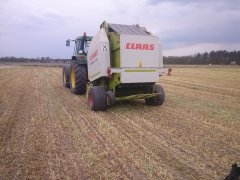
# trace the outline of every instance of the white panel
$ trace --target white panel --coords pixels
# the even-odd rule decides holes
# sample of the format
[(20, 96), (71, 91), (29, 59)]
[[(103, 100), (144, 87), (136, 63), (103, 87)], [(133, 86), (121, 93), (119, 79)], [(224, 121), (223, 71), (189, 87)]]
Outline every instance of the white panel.
[(160, 49), (159, 45), (159, 41), (158, 37), (153, 36), (149, 36), (131, 35), (121, 34), (120, 37), (120, 50), (121, 66), (122, 68), (129, 67), (133, 68), (134, 67), (144, 67), (142, 68), (149, 67), (154, 67), (158, 68), (159, 66), (159, 61), (160, 53), (159, 49)]
[(96, 35), (91, 42), (87, 57), (88, 61), (88, 76), (90, 81), (96, 80), (96, 79), (100, 77), (107, 76), (107, 70), (109, 66), (110, 68), (110, 56), (109, 41), (106, 34), (104, 29), (100, 29), (100, 30)]

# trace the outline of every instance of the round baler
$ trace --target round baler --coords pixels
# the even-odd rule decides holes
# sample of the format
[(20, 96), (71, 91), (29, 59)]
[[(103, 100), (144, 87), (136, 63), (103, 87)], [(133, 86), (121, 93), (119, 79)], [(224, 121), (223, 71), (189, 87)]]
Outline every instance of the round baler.
[[(65, 87), (70, 87), (72, 93), (82, 95), (86, 93), (88, 105), (90, 109), (96, 111), (100, 110), (102, 111), (107, 109), (107, 107), (113, 105), (116, 101), (138, 99), (145, 99), (146, 104), (155, 106), (162, 105), (165, 99), (164, 89), (158, 84), (159, 78), (163, 72), (163, 64), (162, 49), (159, 43), (158, 37), (154, 36), (144, 28), (137, 25), (127, 25), (111, 24), (103, 22), (98, 33), (93, 38), (85, 35), (74, 40), (75, 44), (74, 56), (72, 57), (71, 64), (63, 67), (63, 83)], [(67, 45), (70, 45), (70, 40), (67, 40)]]

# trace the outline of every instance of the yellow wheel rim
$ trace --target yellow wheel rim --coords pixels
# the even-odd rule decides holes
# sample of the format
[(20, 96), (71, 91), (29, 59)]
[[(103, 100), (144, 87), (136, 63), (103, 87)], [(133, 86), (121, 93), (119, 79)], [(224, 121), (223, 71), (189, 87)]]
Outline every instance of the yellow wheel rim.
[(71, 84), (72, 88), (75, 88), (75, 73), (74, 66), (71, 70)]

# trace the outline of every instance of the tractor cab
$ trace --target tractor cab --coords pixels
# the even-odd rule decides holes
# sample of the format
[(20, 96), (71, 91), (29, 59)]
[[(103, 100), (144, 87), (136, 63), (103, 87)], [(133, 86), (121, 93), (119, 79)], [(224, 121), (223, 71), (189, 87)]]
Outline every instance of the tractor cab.
[(74, 52), (73, 53), (72, 60), (77, 60), (82, 64), (86, 64), (87, 62), (87, 57), (88, 49), (90, 45), (90, 43), (92, 39), (92, 37), (90, 36), (86, 36), (86, 33), (83, 34), (85, 35), (77, 37), (75, 40), (70, 40), (69, 38), (66, 42), (66, 46), (70, 46), (70, 42), (73, 41), (75, 42)]

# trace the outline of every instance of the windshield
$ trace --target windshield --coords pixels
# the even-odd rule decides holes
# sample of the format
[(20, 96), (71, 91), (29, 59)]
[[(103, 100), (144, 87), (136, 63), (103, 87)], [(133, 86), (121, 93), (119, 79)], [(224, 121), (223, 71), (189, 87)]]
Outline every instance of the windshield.
[(76, 54), (79, 54), (86, 53), (87, 55), (90, 44), (91, 41), (89, 40), (77, 39), (76, 42), (75, 46), (75, 50)]
[(81, 39), (77, 39), (76, 42), (76, 51), (78, 54), (81, 49), (82, 44), (82, 40)]
[(87, 53), (89, 48), (90, 44), (91, 41), (85, 41), (84, 46), (84, 52)]

